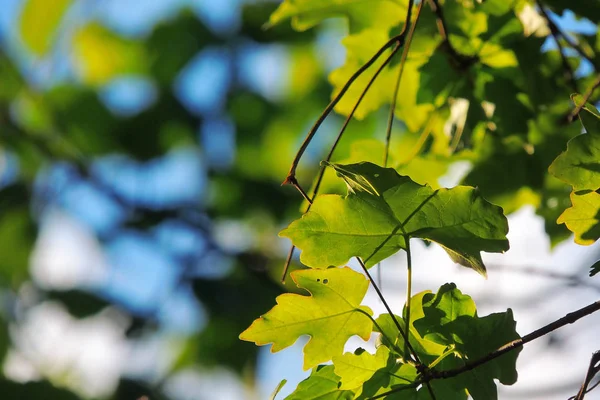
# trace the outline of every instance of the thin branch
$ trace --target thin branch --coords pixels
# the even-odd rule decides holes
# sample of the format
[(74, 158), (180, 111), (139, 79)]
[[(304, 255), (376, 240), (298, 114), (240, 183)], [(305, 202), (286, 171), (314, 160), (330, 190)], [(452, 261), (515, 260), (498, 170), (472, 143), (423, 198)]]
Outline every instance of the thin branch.
[(435, 14), (438, 31), (443, 41), (444, 48), (456, 63), (459, 69), (463, 70), (471, 65), (474, 61), (478, 60), (477, 56), (469, 56), (461, 54), (454, 48), (449, 39), (448, 29), (443, 10), (438, 0), (429, 0), (430, 7)]
[(583, 98), (582, 102), (578, 105), (576, 107), (569, 115), (568, 117), (568, 121), (571, 122), (577, 117), (585, 105), (589, 100), (592, 96), (595, 90), (599, 87), (600, 87), (600, 75), (598, 75), (598, 76), (592, 85), (584, 95)]
[(521, 338), (508, 343), (502, 346), (490, 353), (474, 361), (466, 363), (464, 366), (446, 371), (427, 371), (422, 377), (411, 384), (395, 389), (388, 391), (371, 398), (373, 400), (385, 397), (393, 393), (417, 387), (432, 380), (439, 379), (448, 379), (474, 369), (511, 351), (522, 347), (526, 344), (566, 325), (571, 324), (582, 318), (600, 310), (600, 300), (571, 313), (567, 314), (563, 317)]
[(577, 52), (580, 56), (588, 61), (598, 70), (600, 66), (596, 62), (593, 57), (591, 57), (576, 43), (565, 33), (560, 29), (547, 13), (544, 8), (540, 0), (536, 0), (536, 2), (541, 11), (543, 16), (547, 22), (551, 33), (555, 31), (555, 34), (563, 37), (567, 44)]
[[(345, 131), (355, 113), (368, 91), (384, 68), (387, 66), (400, 47), (399, 45), (396, 45), (390, 54), (377, 70), (363, 90), (356, 103), (344, 122), (325, 160), (325, 161), (329, 162)], [(315, 186), (312, 192), (312, 196), (309, 197), (299, 184), (295, 178), (291, 183), (295, 187), (296, 187), (308, 203), (305, 213), (309, 211), (315, 198), (318, 193), (327, 166), (323, 165), (320, 168)], [(282, 275), (281, 281), (284, 283), (289, 269), (295, 247), (292, 246), (288, 254)]]
[(424, 2), (422, 1), (419, 5), (416, 13), (415, 22), (411, 25), (407, 40), (404, 46), (399, 67), (398, 75), (396, 81), (388, 118), (386, 132), (385, 146), (383, 166), (387, 168), (389, 154), (389, 150), (391, 138), (394, 116), (400, 84), (408, 54), (416, 28), (420, 17)]
[(567, 274), (549, 270), (546, 268), (542, 268), (533, 266), (515, 267), (509, 267), (505, 265), (493, 264), (488, 266), (490, 270), (499, 270), (511, 273), (518, 273), (566, 281), (569, 286), (582, 286), (590, 288), (600, 292), (600, 286), (592, 284), (590, 280), (581, 278), (580, 274)]
[(358, 77), (365, 71), (389, 48), (394, 45), (401, 47), (404, 43), (405, 38), (412, 15), (412, 9), (414, 4), (414, 0), (409, 0), (408, 8), (404, 26), (399, 34), (394, 36), (387, 42), (361, 67), (352, 75), (340, 91), (324, 110), (308, 133), (293, 161), (287, 176), (282, 184), (292, 184), (297, 181), (295, 175), (296, 169), (303, 154), (319, 128), (323, 122)]
[(418, 355), (410, 343), (409, 338), (409, 333), (403, 329), (395, 315), (392, 311), (384, 297), (369, 272), (365, 264), (361, 258), (357, 257), (356, 258), (363, 270), (363, 271), (374, 288), (376, 292), (389, 314), (406, 344), (406, 346), (410, 352), (418, 366), (423, 366)]
[(597, 385), (592, 387), (592, 388), (588, 390), (588, 387), (593, 378), (600, 372), (600, 351), (597, 351), (592, 355), (586, 376), (582, 385), (578, 393), (574, 398), (576, 400), (583, 400), (585, 395), (592, 389)]
[(569, 63), (565, 53), (562, 45), (559, 39), (560, 32), (558, 28), (555, 24), (551, 22), (550, 17), (547, 13), (540, 1), (541, 0), (536, 0), (536, 3), (542, 15), (548, 23), (552, 37), (557, 45), (562, 62), (565, 74), (572, 88), (575, 92), (579, 92), (575, 79), (575, 75), (573, 69)]

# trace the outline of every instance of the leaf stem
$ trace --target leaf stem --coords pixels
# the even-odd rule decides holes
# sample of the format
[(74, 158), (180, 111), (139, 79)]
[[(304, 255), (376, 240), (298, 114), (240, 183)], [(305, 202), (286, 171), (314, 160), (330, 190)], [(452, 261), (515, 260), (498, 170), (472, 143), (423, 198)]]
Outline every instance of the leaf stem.
[(385, 146), (383, 166), (387, 167), (389, 155), (389, 150), (395, 110), (402, 76), (404, 68), (417, 24), (419, 20), (421, 12), (424, 3), (422, 0), (418, 7), (414, 23), (411, 25), (406, 42), (404, 46), (401, 58), (398, 75), (396, 81), (388, 118), (386, 132)]
[(427, 367), (430, 369), (432, 369), (436, 366), (448, 356), (454, 353), (455, 351), (455, 345), (453, 344), (449, 346), (447, 350), (443, 353)]
[(409, 337), (408, 332), (403, 329), (395, 315), (392, 311), (384, 297), (369, 272), (366, 266), (360, 257), (355, 257), (361, 266), (365, 274), (374, 288), (376, 292), (389, 314), (397, 328), (399, 332), (402, 336), (410, 353), (414, 359), (417, 365), (423, 365), (420, 360), (418, 355), (412, 346), (409, 341)]
[(550, 29), (551, 35), (557, 45), (558, 50), (560, 55), (563, 66), (564, 71), (567, 78), (572, 88), (575, 92), (579, 92), (575, 79), (575, 75), (573, 69), (569, 63), (563, 47), (559, 39), (559, 36), (561, 33), (558, 28), (555, 24), (551, 22), (550, 18), (547, 12), (539, 0), (535, 0), (538, 7), (541, 13), (544, 18), (548, 23)]
[[(407, 279), (406, 300), (406, 304), (405, 308), (406, 312), (405, 319), (406, 325), (406, 332), (410, 332), (411, 307), (412, 287), (412, 261), (410, 243), (410, 237), (405, 234), (404, 238), (406, 245), (407, 267)], [(407, 344), (410, 342), (406, 341), (404, 342)]]
[(295, 177), (296, 169), (302, 156), (322, 123), (331, 112), (357, 78), (364, 72), (389, 48), (395, 45), (398, 48), (403, 46), (412, 15), (412, 9), (414, 4), (414, 0), (409, 0), (405, 22), (401, 32), (391, 38), (361, 67), (353, 74), (335, 97), (327, 106), (308, 133), (303, 142), (293, 161), (289, 171), (285, 179), (282, 184), (292, 184), (297, 181)]
[(594, 92), (600, 85), (600, 74), (598, 76), (592, 85), (583, 96), (582, 102), (570, 113), (568, 117), (568, 121), (571, 122), (576, 118), (589, 100), (592, 96)]
[(378, 330), (385, 338), (396, 351), (400, 354), (402, 354), (402, 352), (400, 348), (399, 349), (395, 342), (396, 341), (392, 341), (391, 338), (386, 335), (384, 331), (381, 327), (373, 317), (373, 316), (369, 314), (365, 311), (359, 308), (355, 309), (355, 310), (363, 314), (369, 318)]
[[(399, 46), (395, 46), (391, 53), (378, 69), (368, 83), (359, 97), (353, 108), (347, 117), (338, 134), (325, 160), (325, 161), (329, 162), (347, 127), (353, 116), (370, 88), (378, 76), (389, 63), (400, 47)], [(318, 192), (324, 176), (326, 166), (322, 165), (320, 168), (316, 183), (312, 193), (312, 197), (309, 197), (299, 184), (295, 177), (288, 182), (294, 186), (301, 193), (303, 197), (308, 203), (305, 213), (309, 211)], [(292, 246), (288, 254), (282, 275), (281, 281), (284, 283), (288, 272), (294, 250), (294, 246)]]

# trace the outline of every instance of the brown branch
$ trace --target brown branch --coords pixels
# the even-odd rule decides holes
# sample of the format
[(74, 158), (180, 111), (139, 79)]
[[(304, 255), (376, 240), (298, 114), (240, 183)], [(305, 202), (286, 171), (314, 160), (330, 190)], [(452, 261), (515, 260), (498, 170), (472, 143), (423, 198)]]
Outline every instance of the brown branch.
[(411, 25), (407, 40), (404, 46), (401, 58), (398, 75), (395, 84), (394, 92), (390, 106), (386, 131), (385, 148), (384, 155), (383, 166), (387, 167), (389, 152), (394, 116), (400, 84), (408, 54), (417, 25), (420, 17), (424, 2), (422, 1), (419, 5), (416, 13), (415, 22)]
[(359, 263), (363, 271), (374, 288), (378, 296), (382, 302), (387, 311), (405, 342), (406, 346), (409, 350), (416, 363), (418, 368), (421, 368), (423, 365), (417, 353), (414, 349), (410, 343), (409, 338), (409, 332), (406, 332), (401, 326), (398, 320), (395, 315), (392, 311), (379, 288), (378, 287), (369, 272), (368, 269), (363, 261), (360, 257), (356, 257), (356, 259)]
[(448, 379), (474, 369), (503, 355), (545, 335), (566, 325), (571, 324), (584, 317), (600, 310), (600, 300), (583, 307), (576, 311), (572, 312), (557, 320), (521, 338), (508, 343), (502, 346), (490, 353), (474, 361), (466, 363), (464, 366), (446, 371), (428, 371), (419, 379), (409, 385), (388, 391), (371, 398), (373, 400), (385, 397), (393, 393), (417, 387), (432, 380), (439, 379)]
[[(396, 46), (387, 58), (377, 70), (368, 83), (359, 97), (353, 108), (347, 117), (338, 134), (335, 141), (326, 158), (326, 161), (329, 162), (338, 144), (354, 114), (372, 85), (378, 76), (389, 63), (400, 47)], [(313, 191), (312, 198), (310, 198), (295, 179), (291, 184), (296, 187), (308, 203), (308, 206), (305, 213), (309, 211), (320, 187), (324, 174), (326, 166), (325, 165), (321, 165), (317, 179), (317, 182)], [(287, 275), (293, 254), (295, 246), (292, 245), (285, 263), (281, 280), (284, 284)]]
[(353, 74), (335, 97), (324, 110), (308, 133), (294, 159), (287, 175), (282, 184), (293, 184), (298, 182), (295, 176), (296, 170), (301, 158), (320, 126), (357, 78), (371, 66), (389, 48), (395, 45), (397, 49), (403, 45), (411, 19), (414, 0), (409, 0), (408, 8), (405, 23), (402, 30), (399, 34), (394, 36), (387, 42), (361, 67)]
[(593, 378), (600, 372), (600, 351), (597, 351), (592, 355), (586, 376), (582, 385), (577, 395), (571, 399), (578, 400), (583, 400), (585, 395), (597, 385), (595, 385), (588, 390), (588, 387)]
[(533, 266), (515, 267), (509, 267), (505, 265), (493, 264), (487, 266), (491, 270), (500, 270), (504, 272), (526, 274), (547, 278), (566, 281), (569, 286), (581, 286), (591, 288), (600, 293), (600, 286), (590, 283), (590, 280), (581, 278), (580, 274), (567, 274), (549, 270), (546, 268), (542, 268)]
[(600, 69), (600, 67), (593, 57), (591, 57), (576, 43), (565, 33), (560, 29), (547, 13), (544, 8), (540, 0), (536, 0), (536, 2), (541, 11), (543, 16), (547, 22), (551, 32), (555, 32), (555, 34), (563, 37), (567, 44), (577, 52), (580, 56), (588, 61), (593, 65), (596, 70)]
[[(557, 45), (563, 66), (565, 74), (572, 88), (575, 92), (579, 92), (575, 79), (575, 75), (573, 69), (569, 63), (563, 48), (562, 44), (559, 39), (559, 35), (561, 35), (561, 33), (557, 26), (551, 21), (550, 17), (547, 13), (540, 1), (541, 0), (536, 0), (537, 5), (544, 18), (548, 23), (550, 30), (552, 36)], [(564, 38), (565, 36), (563, 33), (562, 35)]]
[(589, 100), (592, 96), (594, 92), (600, 85), (600, 74), (598, 76), (592, 85), (583, 96), (583, 99), (581, 103), (577, 105), (575, 109), (569, 114), (568, 118), (568, 122), (572, 122), (579, 114)]
[(446, 51), (451, 57), (451, 59), (455, 62), (458, 69), (462, 70), (466, 69), (479, 59), (477, 56), (468, 56), (460, 53), (454, 48), (449, 39), (448, 29), (443, 10), (438, 0), (429, 0), (430, 7), (436, 16), (436, 22), (439, 34), (442, 38), (444, 47), (442, 49)]

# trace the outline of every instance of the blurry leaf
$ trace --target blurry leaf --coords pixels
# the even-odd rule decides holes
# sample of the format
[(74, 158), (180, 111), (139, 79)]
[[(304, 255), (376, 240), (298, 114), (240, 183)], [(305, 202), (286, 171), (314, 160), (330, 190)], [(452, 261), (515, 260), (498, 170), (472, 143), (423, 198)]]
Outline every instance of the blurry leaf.
[(71, 315), (77, 318), (85, 318), (96, 314), (112, 304), (111, 303), (92, 294), (80, 290), (74, 289), (75, 290), (61, 291), (52, 291), (48, 293), (48, 298), (54, 300), (60, 301), (68, 310)]
[(301, 42), (308, 42), (314, 39), (316, 35), (315, 30), (310, 30), (300, 33), (296, 31), (288, 24), (277, 24), (268, 29), (264, 29), (265, 21), (269, 21), (269, 17), (278, 6), (278, 4), (271, 2), (260, 2), (256, 3), (246, 3), (242, 5), (242, 34), (246, 35), (253, 40), (261, 43), (270, 42), (290, 42), (294, 43)]
[(599, 273), (600, 271), (600, 260), (596, 262), (590, 267), (590, 269), (589, 276), (592, 277)]
[(151, 385), (144, 382), (138, 381), (131, 379), (122, 378), (119, 382), (119, 384), (115, 392), (111, 398), (111, 400), (139, 400), (145, 397), (149, 400), (167, 400), (169, 399), (156, 389), (152, 388)]
[(57, 388), (47, 381), (19, 383), (3, 379), (0, 379), (0, 392), (2, 395), (3, 399), (10, 400), (80, 400), (80, 398), (74, 394), (64, 389)]
[(295, 391), (285, 398), (285, 400), (349, 400), (354, 398), (354, 393), (350, 391), (338, 389), (340, 378), (335, 374), (333, 365), (319, 365), (313, 369), (310, 376), (299, 383)]
[(3, 83), (0, 86), (0, 105), (4, 102), (8, 102), (16, 96), (24, 85), (23, 79), (18, 70), (11, 60), (0, 51), (0, 81)]
[(558, 219), (557, 223), (566, 225), (568, 229), (575, 233), (575, 242), (582, 245), (590, 245), (600, 238), (600, 193), (596, 192), (589, 192), (582, 194), (576, 192), (572, 192), (570, 197), (572, 202), (572, 207), (566, 209)]
[(272, 14), (269, 21), (269, 26), (274, 25), (291, 18), (294, 29), (301, 31), (311, 28), (325, 19), (333, 17), (347, 17), (351, 32), (359, 31), (377, 25), (377, 29), (388, 29), (398, 24), (401, 16), (406, 14), (406, 6), (403, 1), (393, 0), (377, 0), (366, 2), (351, 0), (343, 0), (330, 3), (319, 0), (286, 0)]
[(101, 85), (120, 75), (142, 73), (146, 70), (148, 63), (145, 51), (141, 43), (126, 39), (118, 36), (107, 28), (97, 23), (91, 23), (79, 29), (73, 36), (73, 46), (74, 56), (76, 60), (79, 74), (84, 82), (93, 85)]
[(251, 326), (240, 334), (240, 339), (254, 342), (258, 345), (272, 344), (271, 352), (277, 352), (292, 345), (301, 335), (310, 335), (311, 339), (304, 348), (304, 370), (310, 369), (322, 362), (330, 361), (334, 356), (342, 354), (345, 343), (352, 335), (357, 335), (366, 340), (370, 337), (372, 323), (369, 317), (373, 313), (370, 309), (360, 304), (368, 288), (366, 277), (346, 267), (321, 270), (297, 270), (291, 275), (298, 287), (303, 288), (310, 292), (312, 296), (305, 296), (294, 294), (284, 294), (277, 297), (277, 305), (261, 317), (253, 322)]
[(250, 261), (240, 259), (239, 264), (231, 275), (223, 279), (218, 280), (210, 279), (194, 279), (193, 284), (193, 289), (196, 296), (201, 302), (209, 317), (208, 322), (196, 339), (197, 345), (196, 362), (206, 366), (226, 365), (239, 373), (243, 372), (245, 368), (256, 363), (258, 348), (253, 345), (239, 340), (238, 336), (241, 331), (248, 327), (255, 317), (271, 306), (274, 298), (282, 292), (282, 288), (263, 273), (250, 273), (257, 269)]
[[(9, 349), (11, 341), (9, 330), (8, 323), (1, 318), (0, 319), (0, 365), (3, 365), (4, 360)], [(1, 389), (1, 383), (0, 386)]]
[(32, 220), (28, 207), (30, 199), (30, 193), (24, 185), (17, 184), (0, 189), (0, 255), (0, 282), (13, 288), (17, 288), (28, 276), (29, 260), (34, 243), (36, 232), (36, 227)]
[(190, 10), (184, 10), (174, 18), (157, 25), (145, 43), (147, 57), (149, 61), (149, 72), (157, 80), (160, 85), (167, 86), (171, 85), (184, 66), (207, 45), (216, 41), (216, 39), (199, 19)]
[(63, 85), (56, 87), (44, 94), (44, 102), (52, 114), (53, 121), (59, 130), (60, 135), (82, 155), (96, 155), (114, 152), (118, 149), (118, 143), (114, 135), (118, 123), (116, 119), (99, 99), (97, 93), (88, 88)]
[(29, 49), (38, 56), (43, 56), (51, 49), (59, 23), (71, 4), (73, 0), (55, 0), (51, 1), (43, 0), (26, 0), (19, 20), (19, 30), (23, 41)]
[(507, 222), (500, 208), (485, 201), (476, 189), (468, 187), (434, 190), (430, 187), (417, 184), (408, 177), (399, 175), (392, 168), (382, 168), (369, 162), (349, 165), (330, 164), (348, 185), (348, 196), (326, 195), (318, 196), (309, 212), (281, 232), (279, 236), (288, 237), (301, 251), (301, 261), (308, 266), (315, 268), (326, 268), (331, 265), (341, 266), (354, 256), (363, 258), (367, 266), (371, 266), (406, 247), (405, 238), (421, 238), (436, 242), (446, 250), (454, 261), (485, 275), (485, 268), (480, 255), (480, 251), (501, 252), (508, 250), (506, 235), (508, 229)]

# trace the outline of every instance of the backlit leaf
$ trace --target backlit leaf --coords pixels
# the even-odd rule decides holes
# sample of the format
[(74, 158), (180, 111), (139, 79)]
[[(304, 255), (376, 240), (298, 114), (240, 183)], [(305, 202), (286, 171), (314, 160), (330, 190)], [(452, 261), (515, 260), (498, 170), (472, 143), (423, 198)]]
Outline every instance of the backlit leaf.
[(600, 238), (600, 193), (596, 192), (590, 192), (583, 194), (572, 192), (570, 197), (572, 203), (572, 207), (566, 209), (557, 220), (559, 224), (564, 223), (568, 229), (575, 233), (575, 242), (582, 245), (590, 245)]
[(405, 238), (416, 237), (436, 242), (443, 246), (454, 260), (485, 275), (485, 267), (481, 259), (480, 251), (505, 252), (509, 246), (506, 237), (508, 225), (501, 208), (488, 203), (475, 188), (461, 186), (450, 189), (434, 190), (430, 187), (417, 184), (408, 177), (399, 175), (394, 169), (380, 167), (370, 162), (349, 165), (331, 164), (339, 176), (345, 180), (348, 186), (348, 196), (328, 195), (318, 196), (309, 212), (281, 232), (279, 236), (288, 237), (301, 251), (301, 261), (312, 268), (324, 268), (343, 265), (354, 255), (363, 258), (367, 266), (371, 266), (406, 247)]
[(284, 399), (286, 400), (348, 400), (354, 398), (354, 392), (346, 390), (339, 390), (338, 386), (341, 378), (335, 374), (333, 365), (322, 365), (313, 369), (310, 376), (299, 384), (295, 391)]
[[(495, 313), (481, 318), (477, 316), (475, 305), (470, 296), (464, 295), (458, 290), (454, 284), (446, 284), (440, 288), (437, 294), (424, 297), (422, 306), (424, 317), (415, 321), (414, 325), (424, 338), (446, 346), (454, 346), (456, 355), (446, 359), (440, 370), (455, 368), (466, 361), (479, 359), (499, 347), (520, 337), (515, 329), (515, 323), (511, 310), (501, 313)], [(520, 349), (516, 349), (498, 358), (485, 363), (474, 371), (470, 371), (452, 378), (454, 385), (465, 387), (474, 400), (490, 400), (497, 399), (497, 391), (494, 379), (498, 379), (502, 383), (506, 385), (514, 384), (517, 379), (516, 362)]]
[(351, 32), (375, 25), (384, 30), (398, 24), (406, 12), (406, 0), (377, 0), (367, 1), (345, 0), (330, 1), (314, 0), (285, 0), (270, 17), (269, 24), (274, 25), (291, 18), (294, 29), (301, 31), (311, 28), (325, 19), (333, 17), (348, 17)]
[(26, 0), (19, 22), (19, 29), (23, 40), (26, 46), (35, 54), (39, 56), (44, 56), (51, 48), (56, 35), (56, 31), (61, 20), (71, 4), (73, 0), (55, 0), (51, 1), (43, 0)]
[(277, 297), (277, 305), (261, 317), (253, 322), (251, 326), (240, 335), (240, 339), (254, 342), (258, 345), (272, 344), (271, 352), (276, 352), (290, 346), (302, 335), (310, 335), (311, 339), (304, 348), (304, 370), (310, 369), (322, 362), (330, 361), (335, 355), (341, 355), (346, 342), (352, 335), (357, 335), (367, 341), (372, 330), (371, 309), (360, 304), (368, 288), (368, 280), (362, 275), (346, 267), (323, 270), (299, 270), (291, 274), (298, 287), (308, 290), (312, 295), (283, 294)]

